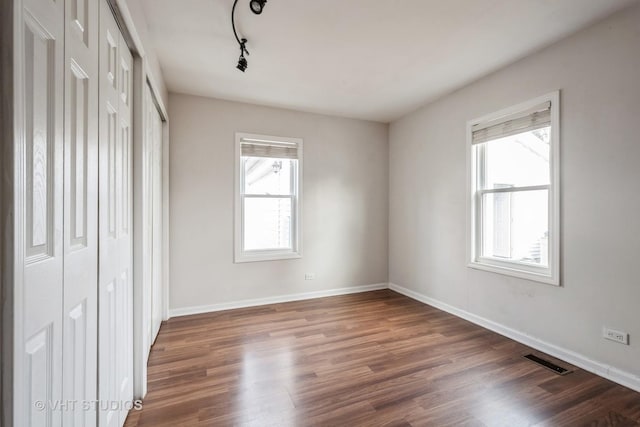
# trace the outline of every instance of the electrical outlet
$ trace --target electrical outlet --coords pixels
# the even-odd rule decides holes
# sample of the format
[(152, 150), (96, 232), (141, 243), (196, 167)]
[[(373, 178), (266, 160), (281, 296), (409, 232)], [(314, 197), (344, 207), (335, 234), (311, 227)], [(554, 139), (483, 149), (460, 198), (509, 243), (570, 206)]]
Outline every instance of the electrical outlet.
[(625, 332), (619, 331), (604, 327), (603, 330), (603, 338), (614, 341), (622, 344), (629, 345), (629, 334)]
[(305, 276), (305, 280), (314, 280), (315, 276), (315, 274), (313, 273), (306, 273)]

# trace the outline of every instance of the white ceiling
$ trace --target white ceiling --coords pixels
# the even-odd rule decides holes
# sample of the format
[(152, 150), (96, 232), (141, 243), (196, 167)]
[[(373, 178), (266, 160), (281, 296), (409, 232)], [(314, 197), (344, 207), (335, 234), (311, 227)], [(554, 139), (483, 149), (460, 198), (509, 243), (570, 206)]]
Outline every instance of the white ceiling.
[(240, 33), (248, 39), (248, 68), (245, 74), (235, 68), (240, 52), (232, 32), (230, 17), (233, 0), (141, 0), (150, 31), (169, 91), (386, 122), (391, 121), (433, 100), (637, 1), (633, 0), (290, 0), (269, 0), (261, 16), (249, 12), (249, 0), (240, 0), (236, 12), (236, 22)]

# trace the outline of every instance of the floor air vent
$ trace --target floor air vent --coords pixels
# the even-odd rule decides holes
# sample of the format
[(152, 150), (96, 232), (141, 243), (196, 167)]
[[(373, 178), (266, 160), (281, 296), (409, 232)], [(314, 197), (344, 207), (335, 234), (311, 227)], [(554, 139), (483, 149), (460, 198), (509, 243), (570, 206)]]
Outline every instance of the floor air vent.
[(572, 372), (551, 362), (547, 360), (541, 358), (532, 354), (529, 354), (524, 356), (526, 358), (552, 371), (559, 375), (566, 375)]

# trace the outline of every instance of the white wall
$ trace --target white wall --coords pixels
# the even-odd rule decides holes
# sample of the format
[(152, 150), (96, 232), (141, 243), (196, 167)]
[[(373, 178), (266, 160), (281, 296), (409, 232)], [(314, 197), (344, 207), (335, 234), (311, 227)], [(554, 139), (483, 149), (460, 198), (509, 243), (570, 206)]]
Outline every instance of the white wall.
[[(474, 83), (391, 124), (390, 129), (390, 281), (424, 295), (636, 375), (640, 374), (640, 194), (640, 7), (636, 6)], [(466, 144), (465, 125), (468, 120), (555, 90), (561, 89), (561, 136), (562, 288), (466, 268)], [(631, 346), (626, 346), (601, 339), (603, 324), (631, 333)]]
[[(388, 261), (388, 126), (384, 124), (305, 113), (170, 93), (169, 112), (171, 118), (170, 181), (171, 272), (170, 309), (177, 309), (210, 305), (386, 282)], [(303, 215), (303, 259), (233, 264), (234, 140), (236, 131), (281, 136), (304, 138)], [(315, 281), (304, 281), (305, 272), (315, 273)]]

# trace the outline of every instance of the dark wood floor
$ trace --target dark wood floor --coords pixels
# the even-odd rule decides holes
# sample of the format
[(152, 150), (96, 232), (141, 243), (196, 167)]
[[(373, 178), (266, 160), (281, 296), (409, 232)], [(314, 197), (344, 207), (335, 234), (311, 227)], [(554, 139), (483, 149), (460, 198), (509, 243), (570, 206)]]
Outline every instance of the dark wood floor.
[(223, 426), (227, 425), (282, 426), (322, 425), (327, 426), (522, 426), (534, 425), (557, 426), (640, 426), (640, 394), (564, 363), (559, 363), (575, 371), (562, 377), (523, 358), (531, 349), (487, 330), (388, 290), (280, 304), (171, 319), (163, 325), (150, 357), (148, 394), (140, 411), (131, 411), (126, 426)]

